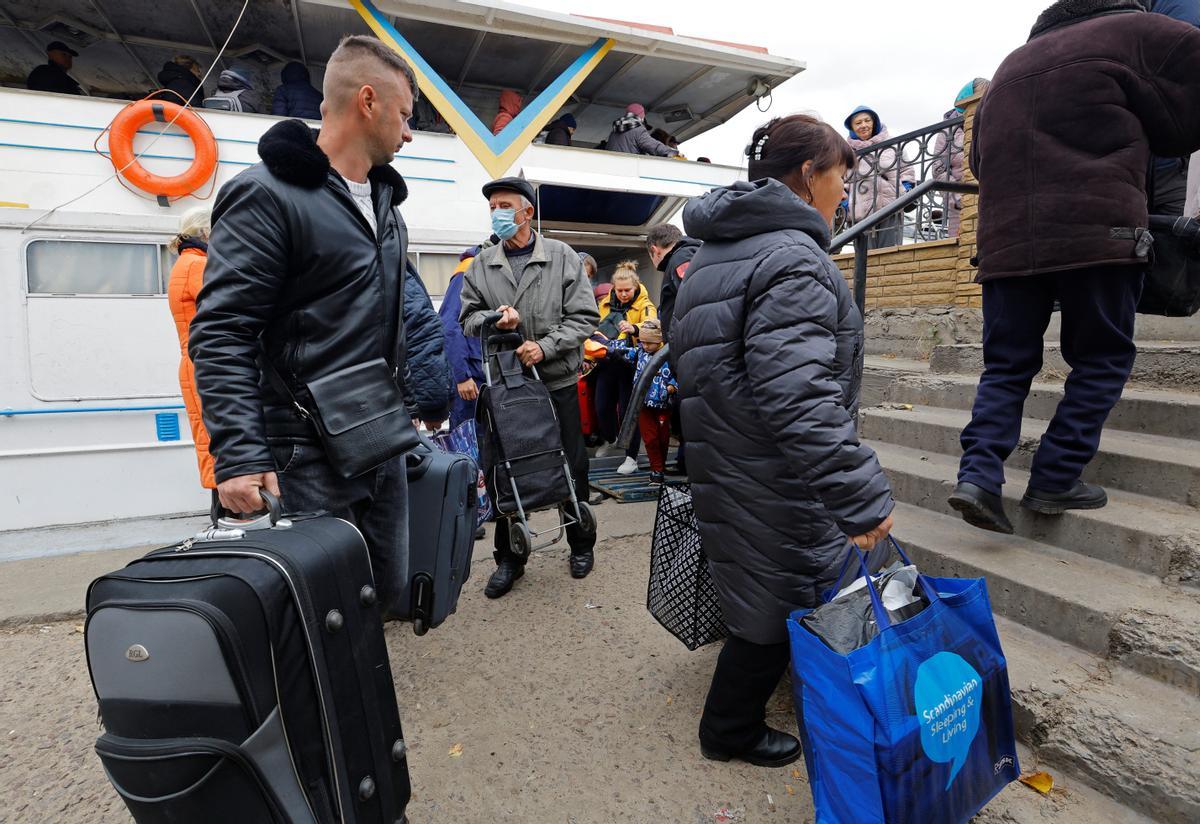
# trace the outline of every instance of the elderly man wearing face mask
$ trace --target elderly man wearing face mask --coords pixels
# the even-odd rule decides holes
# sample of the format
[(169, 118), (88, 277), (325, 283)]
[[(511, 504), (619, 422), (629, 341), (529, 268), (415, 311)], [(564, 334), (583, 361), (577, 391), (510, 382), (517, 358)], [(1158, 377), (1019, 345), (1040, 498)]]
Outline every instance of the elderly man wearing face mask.
[[(521, 329), (527, 341), (516, 351), (524, 365), (536, 365), (556, 408), (565, 453), (572, 468), (576, 494), (585, 502), (588, 494), (588, 460), (581, 427), (576, 384), (583, 343), (600, 322), (598, 308), (578, 253), (565, 243), (543, 237), (533, 231), (535, 195), (531, 184), (522, 178), (510, 177), (489, 182), (481, 190), (490, 203), (492, 230), (500, 242), (480, 252), (464, 275), (460, 321), (466, 336), (480, 336), (485, 316), (496, 311), (504, 316), (496, 325), (501, 330)], [(497, 529), (495, 543), (496, 568), (484, 592), (490, 598), (502, 597), (524, 573), (523, 562), (510, 552), (507, 530)], [(571, 576), (583, 579), (593, 568), (595, 535), (577, 525), (567, 528)]]

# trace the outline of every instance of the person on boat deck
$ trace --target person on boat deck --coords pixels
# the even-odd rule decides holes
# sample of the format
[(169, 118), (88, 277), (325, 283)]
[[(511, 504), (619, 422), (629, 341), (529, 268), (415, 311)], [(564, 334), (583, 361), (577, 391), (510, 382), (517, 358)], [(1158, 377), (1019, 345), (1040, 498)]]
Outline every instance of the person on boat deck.
[[(464, 277), (460, 318), (465, 336), (480, 336), (486, 316), (496, 311), (504, 316), (495, 326), (502, 331), (522, 330), (527, 340), (515, 350), (524, 366), (536, 366), (556, 409), (563, 450), (571, 467), (576, 497), (582, 502), (588, 501), (588, 459), (581, 426), (577, 384), (584, 340), (594, 331), (600, 316), (578, 254), (566, 243), (534, 233), (532, 226), (535, 211), (533, 186), (524, 178), (508, 177), (489, 182), (481, 190), (489, 202), (493, 231), (501, 242), (483, 249), (472, 262)], [(498, 564), (485, 589), (485, 596), (496, 599), (508, 593), (524, 572), (524, 561), (511, 553), (508, 529), (495, 529), (495, 559)], [(569, 573), (577, 579), (587, 576), (594, 566), (595, 532), (575, 523), (565, 529), (570, 550)]]
[[(312, 420), (316, 413), (298, 414), (293, 403), (312, 404), (315, 382), (363, 371), (383, 357), (391, 368), (366, 370), (383, 379), (361, 380), (363, 395), (389, 391), (384, 381), (405, 370), (403, 349), (395, 363), (401, 319), (402, 282), (407, 252), (407, 231), (399, 210), (407, 195), (407, 185), (391, 164), (398, 150), (413, 138), (407, 126), (418, 87), (412, 70), (398, 54), (373, 36), (345, 36), (328, 60), (324, 77), (324, 120), (319, 134), (297, 119), (281, 120), (265, 132), (257, 147), (262, 161), (226, 181), (217, 194), (204, 284), (190, 331), (190, 351), (211, 442), (220, 502), (228, 510), (245, 513), (262, 510), (261, 488), (280, 496), (284, 510), (295, 512), (323, 510), (357, 525), (367, 542), (384, 620), (408, 612), (401, 604), (408, 549), (408, 505), (405, 457), (396, 456), (353, 478), (345, 479)], [(394, 433), (385, 433), (389, 444), (397, 443)]]
[(499, 101), (499, 110), (493, 121), (492, 128), (492, 134), (498, 134), (519, 114), (523, 107), (523, 100), (520, 94), (513, 90), (505, 89), (500, 92)]
[(297, 61), (293, 61), (286, 64), (281, 72), (281, 85), (275, 89), (272, 104), (272, 115), (314, 120), (321, 120), (320, 106), (324, 96), (311, 83), (309, 71), (305, 65)]
[[(1022, 508), (1045, 516), (1106, 506), (1108, 496), (1101, 486), (1084, 482), (1080, 476), (1097, 452), (1106, 418), (1120, 397), (1135, 361), (1135, 318), (1153, 243), (1148, 235), (1147, 171), (1152, 155), (1180, 158), (1200, 149), (1200, 28), (1147, 10), (1140, 0), (1061, 0), (1039, 15), (1027, 42), (1004, 58), (976, 112), (969, 164), (980, 184), (977, 248), (978, 280), (982, 285), (984, 363), (970, 422), (959, 437), (963, 450), (956, 488), (948, 502), (974, 527), (1004, 533), (1014, 532), (1003, 505), (1004, 463), (1020, 442), (1023, 404), (1043, 364), (1044, 334), (1056, 308), (1061, 309), (1061, 350), (1070, 368), (1063, 395), (1034, 455)], [(1013, 140), (1013, 124), (1027, 124), (1020, 140)]]
[(182, 216), (179, 231), (168, 245), (169, 250), (178, 257), (172, 268), (168, 284), (168, 304), (175, 322), (180, 345), (180, 361), (178, 377), (198, 462), (201, 484), (204, 489), (215, 489), (214, 462), (209, 447), (209, 436), (202, 419), (201, 402), (196, 386), (194, 367), (188, 354), (189, 326), (196, 312), (196, 301), (202, 285), (211, 226), (211, 209), (206, 206), (192, 208)]
[(572, 137), (577, 127), (577, 122), (573, 114), (566, 113), (549, 124), (545, 143), (551, 145), (572, 146)]
[[(657, 310), (638, 274), (637, 261), (627, 260), (619, 262), (611, 278), (611, 290), (599, 302), (600, 322), (596, 331), (605, 338), (625, 342), (637, 337), (639, 325), (644, 321), (658, 316)], [(607, 360), (597, 364), (594, 370), (595, 406), (601, 436), (610, 444), (617, 442), (621, 421), (629, 412), (634, 379), (634, 365), (620, 360)], [(617, 470), (618, 474), (627, 475), (637, 471), (637, 457), (641, 444), (636, 432), (625, 452), (625, 459)], [(597, 454), (598, 458), (612, 454), (612, 447), (604, 447)]]
[(205, 98), (205, 93), (201, 85), (202, 71), (199, 63), (191, 56), (181, 54), (166, 62), (156, 77), (161, 87), (151, 98), (181, 104), (186, 103), (198, 108)]
[(678, 151), (653, 138), (645, 122), (645, 107), (638, 103), (630, 103), (622, 117), (613, 122), (611, 132), (604, 144), (604, 148), (609, 151), (670, 157), (680, 156)]
[(79, 54), (61, 41), (56, 40), (47, 45), (47, 63), (38, 66), (32, 70), (27, 79), (27, 88), (31, 90), (78, 95), (86, 94), (81, 86), (69, 73), (73, 65), (73, 58)]
[(204, 100), (204, 107), (220, 110), (253, 113), (258, 113), (264, 110), (261, 95), (253, 82), (254, 72), (240, 65), (220, 72), (218, 80), (218, 92), (211, 97)]

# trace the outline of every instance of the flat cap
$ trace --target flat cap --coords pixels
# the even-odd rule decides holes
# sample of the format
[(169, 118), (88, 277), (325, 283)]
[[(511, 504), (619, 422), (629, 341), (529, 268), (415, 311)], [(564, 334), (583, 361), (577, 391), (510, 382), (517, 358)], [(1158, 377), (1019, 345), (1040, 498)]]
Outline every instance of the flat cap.
[(536, 204), (536, 196), (533, 186), (526, 179), (514, 176), (497, 179), (486, 183), (482, 188), (482, 192), (485, 198), (490, 198), (493, 193), (499, 191), (515, 192), (522, 195), (532, 204)]

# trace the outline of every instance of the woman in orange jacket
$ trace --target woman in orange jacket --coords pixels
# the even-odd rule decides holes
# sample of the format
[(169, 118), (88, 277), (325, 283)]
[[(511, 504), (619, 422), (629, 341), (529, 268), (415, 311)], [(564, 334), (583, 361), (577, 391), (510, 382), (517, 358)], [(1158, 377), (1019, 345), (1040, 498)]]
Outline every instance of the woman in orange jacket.
[(211, 211), (206, 207), (198, 207), (183, 214), (179, 233), (169, 244), (170, 250), (178, 256), (171, 273), (168, 285), (168, 303), (176, 325), (180, 346), (179, 382), (196, 450), (202, 486), (207, 489), (216, 489), (213, 458), (209, 451), (209, 437), (202, 420), (200, 399), (196, 388), (193, 365), (188, 355), (189, 325), (196, 312), (196, 298), (202, 284), (210, 231)]

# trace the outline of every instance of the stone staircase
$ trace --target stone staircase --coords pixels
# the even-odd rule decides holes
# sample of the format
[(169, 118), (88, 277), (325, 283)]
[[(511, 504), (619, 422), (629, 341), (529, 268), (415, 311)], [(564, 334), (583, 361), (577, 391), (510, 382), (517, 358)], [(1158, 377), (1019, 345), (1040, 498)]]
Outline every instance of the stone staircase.
[(1019, 735), (1045, 768), (1066, 772), (1158, 822), (1200, 822), (1200, 343), (1175, 341), (1142, 344), (1134, 379), (1110, 418), (1098, 453), (1085, 478), (1106, 485), (1111, 501), (1105, 509), (1053, 517), (1037, 515), (1018, 507), (1036, 442), (1062, 394), (1063, 365), (1054, 363), (1055, 344), (1048, 344), (1047, 367), (1027, 402), (1021, 444), (1010, 460), (1004, 501), (1017, 533), (1008, 537), (968, 527), (946, 503), (957, 473), (959, 433), (968, 420), (982, 357), (978, 343), (933, 345), (928, 363), (869, 358), (864, 394), (861, 422), (861, 436), (875, 448), (897, 495), (896, 534), (926, 573), (986, 578), (1009, 665)]

